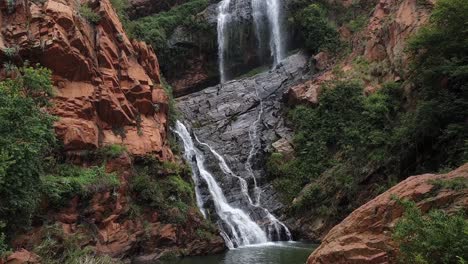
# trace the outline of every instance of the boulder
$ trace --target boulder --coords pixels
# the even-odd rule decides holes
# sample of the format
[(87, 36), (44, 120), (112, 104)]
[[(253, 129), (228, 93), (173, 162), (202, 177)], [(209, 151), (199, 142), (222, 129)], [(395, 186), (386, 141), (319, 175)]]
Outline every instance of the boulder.
[(307, 264), (326, 264), (330, 263), (341, 264), (369, 264), (396, 263), (397, 247), (391, 237), (393, 229), (396, 223), (403, 214), (404, 209), (393, 197), (414, 201), (423, 212), (438, 208), (442, 209), (448, 212), (455, 212), (461, 208), (468, 208), (468, 189), (455, 190), (443, 188), (439, 190), (433, 186), (433, 180), (439, 180), (446, 181), (461, 177), (468, 180), (468, 163), (447, 174), (426, 174), (410, 177), (390, 189), (357, 209), (339, 224), (334, 227), (324, 238), (321, 245), (308, 257)]

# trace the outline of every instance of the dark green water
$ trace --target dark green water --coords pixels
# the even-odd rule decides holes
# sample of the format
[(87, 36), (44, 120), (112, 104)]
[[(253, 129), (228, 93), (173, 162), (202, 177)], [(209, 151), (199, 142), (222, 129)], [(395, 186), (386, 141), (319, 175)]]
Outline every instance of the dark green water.
[(257, 245), (230, 250), (223, 254), (210, 256), (188, 257), (180, 259), (163, 262), (163, 264), (304, 264), (310, 254), (317, 246), (316, 244), (305, 243), (301, 242), (272, 242), (265, 244)]

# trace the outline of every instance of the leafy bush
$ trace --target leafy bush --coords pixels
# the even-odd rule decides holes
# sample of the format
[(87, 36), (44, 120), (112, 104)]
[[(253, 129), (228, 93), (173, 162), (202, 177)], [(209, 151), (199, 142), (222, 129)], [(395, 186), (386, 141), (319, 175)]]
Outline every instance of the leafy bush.
[[(323, 87), (324, 91), (316, 108), (299, 106), (291, 111), (290, 118), (296, 130), (294, 143), (297, 151), (295, 160), (284, 162), (271, 162), (275, 166), (271, 171), (275, 185), (284, 195), (287, 202), (292, 201), (298, 191), (307, 185), (293, 207), (296, 212), (318, 210), (324, 206), (333, 207), (342, 215), (359, 205), (355, 200), (356, 188), (361, 183), (368, 187), (375, 183), (378, 191), (410, 175), (415, 174), (445, 170), (459, 166), (468, 160), (468, 127), (466, 123), (468, 116), (468, 73), (466, 65), (468, 64), (467, 31), (462, 27), (468, 23), (468, 2), (461, 0), (442, 0), (437, 2), (429, 24), (409, 41), (409, 52), (413, 59), (411, 77), (408, 83), (413, 87), (411, 96), (405, 97), (397, 84), (386, 85), (375, 93), (365, 97), (358, 83), (337, 84), (333, 87)], [(369, 68), (370, 64), (358, 58), (355, 67)], [(329, 197), (317, 202), (311, 200), (318, 197)], [(458, 188), (458, 183), (451, 186)], [(317, 185), (321, 192), (316, 191)]]
[(117, 158), (127, 151), (126, 147), (122, 145), (116, 144), (110, 144), (112, 145), (107, 145), (99, 149), (98, 150), (98, 155), (105, 159), (108, 158)]
[(55, 136), (52, 125), (54, 119), (43, 111), (42, 107), (47, 105), (52, 89), (49, 70), (43, 68), (21, 67), (20, 71), (21, 75), (15, 79), (8, 79), (0, 83), (0, 219), (5, 222), (7, 231), (13, 232), (16, 228), (29, 222), (31, 215), (35, 209), (39, 198), (38, 186), (40, 185), (40, 175), (44, 169), (43, 158), (52, 148), (55, 142)]
[(333, 52), (337, 50), (340, 44), (339, 35), (335, 27), (327, 19), (325, 10), (319, 4), (315, 3), (303, 9), (294, 16), (293, 22), (295, 26), (299, 31), (304, 41), (304, 46), (312, 52), (316, 53), (322, 50), (327, 50)]
[(78, 195), (85, 197), (97, 191), (118, 187), (119, 185), (119, 180), (115, 174), (109, 174), (105, 172), (104, 166), (100, 167), (94, 166), (96, 167), (85, 168), (77, 166), (64, 164), (58, 166), (49, 174), (41, 177), (42, 185), (42, 191), (50, 203), (57, 207), (64, 206), (73, 196)]
[(93, 24), (97, 24), (100, 22), (101, 18), (101, 16), (93, 10), (87, 5), (81, 5), (79, 9), (79, 12), (80, 16), (81, 16), (88, 21)]
[[(392, 129), (396, 122), (394, 120), (401, 109), (401, 90), (399, 86), (394, 84), (387, 84), (377, 92), (367, 97), (363, 94), (361, 84), (354, 82), (338, 83), (333, 86), (325, 87), (317, 107), (298, 106), (289, 113), (296, 130), (294, 144), (297, 151), (296, 158), (290, 161), (285, 161), (278, 157), (272, 156), (268, 163), (269, 170), (274, 178), (273, 183), (287, 201), (292, 201), (304, 186), (312, 182), (304, 191), (301, 197), (294, 206), (295, 211), (299, 212), (316, 208), (329, 202), (326, 198), (333, 199), (333, 193), (340, 191), (344, 192), (347, 197), (351, 197), (357, 191), (356, 187), (359, 182), (368, 172), (365, 168), (370, 164), (378, 164), (387, 160), (391, 143)], [(314, 183), (326, 170), (332, 170), (326, 174), (329, 179), (326, 184)]]
[(427, 215), (423, 215), (414, 202), (404, 201), (402, 203), (405, 208), (405, 212), (403, 216), (397, 223), (393, 232), (393, 238), (399, 245), (400, 260), (404, 263), (431, 264), (442, 264), (463, 263), (462, 261), (468, 259), (468, 222), (462, 214), (453, 215), (449, 215), (440, 210), (436, 210), (430, 211)]
[(172, 8), (167, 11), (159, 13), (132, 21), (131, 30), (131, 34), (137, 38), (142, 40), (152, 45), (155, 50), (162, 65), (163, 70), (168, 69), (178, 69), (182, 67), (179, 62), (184, 60), (187, 56), (190, 50), (183, 47), (169, 47), (168, 40), (170, 36), (178, 26), (183, 26), (193, 34), (202, 33), (205, 39), (209, 39), (216, 40), (215, 27), (210, 26), (205, 20), (196, 18), (196, 14), (204, 10), (211, 2), (207, 0), (192, 0)]
[[(156, 161), (146, 160), (145, 163), (137, 165), (137, 175), (131, 178), (130, 189), (139, 205), (149, 208), (155, 209), (161, 212), (162, 221), (181, 223), (185, 222), (185, 218), (189, 208), (195, 206), (195, 198), (192, 183), (181, 178), (178, 173), (183, 173), (181, 169), (174, 170), (173, 165), (169, 165), (171, 170), (167, 171), (167, 166)], [(158, 175), (158, 171), (166, 171), (167, 175)]]
[(0, 222), (0, 259), (1, 259), (7, 254), (8, 250), (8, 246), (6, 240), (5, 234), (3, 233), (3, 229), (5, 226), (6, 225), (2, 222)]
[(63, 263), (72, 264), (100, 264), (123, 263), (107, 256), (95, 256), (93, 250), (89, 247), (83, 247), (82, 245), (89, 239), (83, 235), (79, 234), (65, 234), (61, 226), (55, 225), (45, 227), (45, 234), (40, 243), (33, 251), (41, 257), (42, 263), (55, 264)]

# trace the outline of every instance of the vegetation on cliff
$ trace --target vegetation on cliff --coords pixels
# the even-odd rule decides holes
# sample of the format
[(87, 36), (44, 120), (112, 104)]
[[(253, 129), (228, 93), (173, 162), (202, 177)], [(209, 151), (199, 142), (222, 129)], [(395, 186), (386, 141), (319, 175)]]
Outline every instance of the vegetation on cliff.
[(399, 202), (404, 206), (405, 210), (404, 216), (398, 221), (393, 232), (393, 238), (399, 245), (400, 253), (399, 258), (402, 263), (429, 264), (446, 264), (457, 263), (461, 264), (465, 263), (468, 258), (468, 221), (462, 212), (451, 216), (441, 210), (432, 210), (427, 215), (423, 215), (414, 202), (403, 200)]
[(4, 223), (9, 236), (17, 228), (23, 225), (28, 224), (36, 208), (39, 198), (40, 176), (44, 170), (44, 158), (51, 150), (55, 142), (55, 135), (52, 127), (53, 117), (46, 113), (44, 109), (48, 104), (48, 100), (52, 94), (52, 86), (50, 78), (50, 71), (44, 68), (27, 66), (21, 68), (15, 73), (16, 77), (0, 82), (0, 218)]
[[(296, 130), (295, 142), (296, 156), (293, 160), (285, 161), (277, 154), (273, 154), (269, 162), (275, 186), (284, 194), (285, 201), (291, 204), (294, 213), (327, 215), (339, 219), (358, 206), (356, 196), (361, 185), (373, 186), (369, 191), (379, 193), (395, 183), (412, 174), (444, 170), (456, 167), (468, 160), (468, 132), (466, 124), (468, 101), (467, 87), (468, 79), (468, 50), (466, 46), (467, 32), (462, 26), (468, 23), (466, 15), (468, 2), (460, 0), (440, 0), (436, 5), (429, 24), (410, 40), (408, 52), (412, 58), (412, 67), (407, 81), (398, 84), (390, 83), (371, 95), (364, 97), (363, 88), (359, 81), (340, 83), (330, 83), (322, 87), (323, 91), (317, 107), (299, 106), (291, 110), (289, 116)], [(306, 186), (293, 204), (292, 200), (304, 186)], [(404, 92), (402, 87), (412, 87)]]
[(185, 54), (183, 47), (179, 48), (169, 46), (169, 39), (171, 35), (177, 27), (181, 26), (185, 27), (193, 34), (198, 31), (202, 31), (206, 39), (213, 35), (213, 33), (207, 22), (201, 19), (197, 19), (196, 14), (204, 10), (209, 5), (209, 1), (205, 0), (192, 0), (166, 11), (132, 21), (131, 28), (132, 34), (136, 37), (152, 45), (163, 63), (162, 66), (165, 69), (177, 68), (177, 64), (184, 60), (183, 59)]

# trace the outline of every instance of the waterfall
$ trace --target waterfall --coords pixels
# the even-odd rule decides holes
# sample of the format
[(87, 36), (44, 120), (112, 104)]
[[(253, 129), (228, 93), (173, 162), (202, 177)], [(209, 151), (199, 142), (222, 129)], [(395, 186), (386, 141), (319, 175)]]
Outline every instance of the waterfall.
[(248, 192), (248, 185), (245, 179), (233, 173), (222, 156), (213, 149), (212, 147), (205, 143), (202, 143), (196, 139), (200, 144), (206, 146), (210, 151), (216, 158), (220, 167), (225, 174), (237, 178), (239, 181), (241, 191), (244, 196), (249, 202), (251, 206), (261, 209), (265, 215), (267, 219), (273, 227), (272, 231), (270, 227), (267, 227), (267, 235), (270, 240), (281, 238), (282, 230), (285, 233), (287, 240), (292, 240), (292, 236), (288, 228), (280, 221), (275, 217), (265, 208), (260, 206), (260, 188), (257, 186), (255, 176), (253, 176), (254, 180), (254, 189), (256, 197), (256, 202), (254, 203)]
[[(240, 208), (235, 208), (228, 203), (222, 190), (210, 172), (206, 170), (204, 163), (204, 155), (195, 145), (186, 127), (180, 121), (176, 121), (175, 132), (182, 140), (185, 152), (184, 156), (191, 166), (195, 184), (199, 184), (201, 180), (205, 182), (214, 204), (216, 213), (222, 223), (219, 225), (222, 231), (221, 235), (225, 239), (227, 247), (236, 247), (267, 242), (268, 240), (264, 231)], [(196, 188), (196, 196), (200, 197), (199, 185)], [(203, 203), (199, 204), (201, 210), (205, 212)], [(201, 200), (201, 198), (197, 198), (197, 201)]]
[[(268, 48), (273, 59), (273, 66), (277, 66), (284, 57), (284, 42), (282, 28), (282, 16), (280, 0), (251, 0), (252, 15), (256, 38), (258, 43), (258, 57), (262, 60), (263, 55)], [(237, 30), (238, 25), (234, 23), (236, 14), (235, 5), (231, 5), (231, 1), (246, 1), (244, 0), (223, 0), (218, 4), (217, 25), (218, 57), (220, 80), (221, 84), (225, 82), (229, 79), (228, 72), (228, 58), (230, 29)], [(269, 45), (265, 45), (267, 40), (269, 40)]]
[(229, 13), (229, 9), (231, 0), (222, 0), (218, 6), (217, 27), (218, 54), (220, 78), (220, 82), (223, 83), (227, 80), (226, 73), (226, 61), (225, 63), (226, 50), (228, 43), (228, 24), (231, 18), (231, 14)]
[[(273, 58), (273, 66), (278, 65), (280, 61), (284, 58), (284, 54), (282, 30), (281, 25), (282, 25), (281, 6), (280, 0), (252, 0), (252, 13), (255, 26), (256, 35), (259, 47), (263, 47), (263, 43), (265, 40), (262, 35), (262, 31), (265, 30), (265, 27), (268, 27), (269, 36), (270, 40), (270, 51)], [(269, 23), (265, 23), (265, 16), (267, 21)]]

